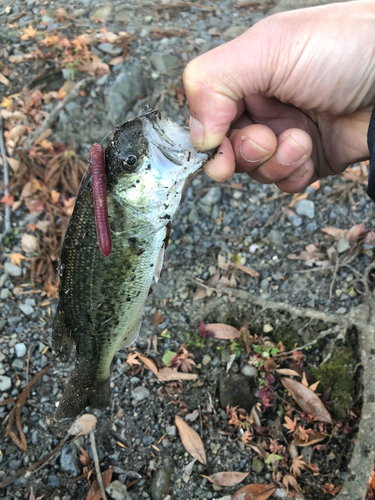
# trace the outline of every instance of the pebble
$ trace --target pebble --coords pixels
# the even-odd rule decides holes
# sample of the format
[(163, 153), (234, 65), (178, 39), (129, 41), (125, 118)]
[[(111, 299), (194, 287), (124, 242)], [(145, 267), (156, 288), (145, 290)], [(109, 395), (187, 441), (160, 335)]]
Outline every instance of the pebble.
[(337, 252), (340, 254), (345, 252), (351, 248), (350, 242), (347, 239), (343, 238), (342, 238), (338, 241), (337, 246)]
[(301, 226), (302, 222), (302, 218), (297, 215), (293, 215), (291, 218), (291, 221), (294, 227), (298, 227)]
[(336, 312), (338, 313), (336, 314), (345, 314), (347, 311), (348, 310), (344, 307), (339, 307)]
[(118, 480), (115, 480), (106, 488), (106, 492), (110, 495), (113, 500), (127, 500), (131, 498), (128, 493), (127, 491), (127, 487)]
[(265, 324), (263, 327), (263, 332), (266, 333), (271, 333), (269, 332), (273, 331), (273, 327), (269, 324)]
[(77, 449), (71, 444), (69, 444), (63, 448), (60, 459), (60, 463), (61, 469), (69, 474), (74, 477), (78, 477), (80, 475), (81, 471), (80, 463), (77, 457)]
[(150, 396), (150, 392), (146, 387), (142, 386), (139, 386), (137, 387), (131, 391), (131, 393), (135, 403), (137, 403), (146, 399)]
[(4, 265), (4, 269), (7, 274), (12, 277), (18, 277), (22, 275), (22, 271), (21, 267), (18, 266), (9, 262), (6, 262)]
[(213, 186), (215, 187), (210, 188), (206, 194), (199, 200), (199, 205), (207, 205), (211, 207), (212, 206), (220, 202), (222, 196), (221, 189), (221, 188), (217, 186)]
[(202, 359), (202, 364), (205, 366), (210, 363), (212, 358), (208, 355), (204, 355)]
[(19, 343), (14, 346), (16, 354), (17, 357), (19, 358), (23, 357), (26, 353), (27, 349), (25, 343)]
[(144, 435), (146, 436), (143, 436), (142, 442), (145, 446), (149, 446), (155, 442), (155, 438), (153, 436), (149, 435)]
[(226, 30), (225, 30), (222, 36), (225, 41), (229, 41), (233, 39), (238, 37), (247, 31), (247, 29), (249, 28), (241, 26), (233, 25)]
[(179, 66), (180, 62), (179, 58), (176, 56), (168, 54), (156, 54), (150, 57), (150, 62), (154, 70), (160, 73), (167, 71), (172, 68)]
[(103, 52), (108, 54), (112, 56), (116, 56), (121, 54), (122, 53), (122, 49), (121, 48), (109, 43), (102, 43), (97, 46), (97, 48)]
[(0, 293), (0, 299), (3, 300), (7, 300), (11, 295), (11, 293), (9, 289), (5, 288), (3, 288)]
[(257, 376), (257, 371), (255, 367), (251, 365), (247, 364), (241, 369), (241, 373), (246, 376), (249, 377), (253, 377), (253, 378)]
[(34, 308), (29, 304), (25, 304), (27, 303), (23, 304), (19, 304), (19, 307), (22, 312), (26, 315), (30, 315), (34, 312)]
[(101, 6), (94, 11), (90, 14), (90, 19), (96, 21), (104, 20), (108, 18), (110, 15), (112, 11), (113, 6), (109, 3), (108, 3)]
[(12, 385), (11, 378), (3, 375), (1, 375), (0, 378), (0, 391), (4, 392), (10, 389)]
[(305, 216), (309, 218), (314, 218), (315, 214), (315, 205), (313, 201), (309, 200), (305, 199), (307, 200), (300, 200), (295, 203), (295, 209), (297, 214), (300, 215)]
[(166, 427), (166, 431), (167, 435), (171, 437), (175, 437), (176, 435), (176, 426), (172, 425)]
[(262, 472), (265, 466), (264, 461), (256, 457), (256, 458), (253, 459), (252, 462), (251, 468), (253, 472), (258, 474)]
[(114, 121), (117, 121), (131, 110), (138, 99), (138, 96), (144, 93), (146, 89), (146, 85), (143, 75), (143, 68), (141, 64), (133, 64), (130, 68), (128, 67), (119, 73), (113, 84), (108, 91), (107, 98), (107, 102)]
[(60, 487), (60, 482), (57, 476), (55, 475), (50, 475), (48, 478), (48, 486), (52, 487), (56, 487), (56, 488)]
[(283, 240), (281, 232), (274, 229), (272, 229), (267, 235), (267, 237), (271, 243), (272, 243), (277, 247), (281, 247), (283, 244)]
[(169, 492), (171, 476), (173, 471), (173, 459), (170, 457), (166, 457), (164, 460), (164, 467), (156, 471), (152, 479), (151, 484), (151, 494), (152, 500), (164, 500), (168, 493)]

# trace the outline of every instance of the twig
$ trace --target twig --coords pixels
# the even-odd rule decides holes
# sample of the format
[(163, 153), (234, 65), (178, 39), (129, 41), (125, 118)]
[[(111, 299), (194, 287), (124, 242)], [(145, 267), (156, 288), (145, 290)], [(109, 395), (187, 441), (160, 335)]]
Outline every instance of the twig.
[[(6, 158), (6, 152), (3, 134), (3, 118), (0, 114), (0, 147), (3, 163), (3, 169), (4, 189), (4, 193), (6, 196), (9, 192), (8, 186), (9, 184), (9, 173), (8, 164)], [(2, 233), (2, 239), (6, 233), (10, 230), (11, 226), (11, 221), (10, 217), (11, 211), (11, 207), (7, 204), (5, 204), (4, 232)]]
[(98, 455), (97, 452), (96, 444), (95, 439), (94, 432), (92, 429), (90, 432), (90, 441), (93, 455), (94, 459), (96, 473), (99, 486), (101, 492), (102, 500), (107, 500), (101, 474)]
[[(30, 382), (23, 391), (18, 397), (15, 405), (12, 409), (9, 415), (9, 419), (5, 436), (9, 435), (15, 444), (26, 454), (27, 448), (27, 444), (25, 436), (22, 429), (21, 420), (21, 410), (27, 399), (31, 388), (42, 376), (47, 371), (54, 365), (50, 364), (34, 376)], [(16, 420), (16, 426), (19, 433), (19, 438), (12, 430), (14, 420)]]
[(65, 108), (67, 104), (73, 100), (78, 96), (80, 91), (88, 85), (92, 83), (96, 79), (93, 77), (89, 77), (78, 81), (70, 92), (64, 99), (63, 101), (58, 104), (44, 121), (40, 127), (29, 136), (24, 145), (23, 149), (27, 150), (31, 148), (31, 147), (46, 130), (49, 129), (58, 117), (59, 113)]

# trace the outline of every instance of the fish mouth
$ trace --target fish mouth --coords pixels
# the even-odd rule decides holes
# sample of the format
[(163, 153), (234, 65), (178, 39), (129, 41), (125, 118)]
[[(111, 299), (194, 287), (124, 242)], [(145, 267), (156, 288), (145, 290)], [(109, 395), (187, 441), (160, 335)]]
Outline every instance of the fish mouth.
[(163, 178), (168, 178), (174, 182), (179, 182), (184, 180), (190, 175), (199, 169), (216, 154), (217, 149), (201, 152), (195, 149), (190, 142), (190, 133), (189, 128), (180, 125), (166, 118), (162, 118), (158, 110), (148, 112), (141, 116), (145, 136), (148, 140), (149, 146), (149, 153), (153, 172), (156, 177)]

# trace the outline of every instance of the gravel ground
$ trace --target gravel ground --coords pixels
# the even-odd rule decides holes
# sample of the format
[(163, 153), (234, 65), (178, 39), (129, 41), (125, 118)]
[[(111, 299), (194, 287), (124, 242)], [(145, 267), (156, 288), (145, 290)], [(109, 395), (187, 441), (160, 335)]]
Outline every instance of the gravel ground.
[[(132, 368), (125, 362), (129, 353), (117, 352), (113, 365), (111, 407), (102, 412), (94, 411), (98, 419), (96, 438), (102, 471), (114, 466), (114, 478), (128, 485), (130, 497), (120, 492), (113, 499), (167, 498), (160, 491), (160, 484), (170, 486), (168, 498), (229, 500), (238, 487), (226, 488), (212, 485), (202, 476), (225, 470), (250, 472), (244, 483), (272, 483), (272, 470), (252, 449), (243, 445), (220, 404), (220, 380), (231, 352), (227, 345), (210, 339), (204, 341), (195, 333), (200, 321), (231, 324), (236, 327), (248, 324), (250, 332), (290, 346), (306, 344), (327, 327), (324, 323), (261, 309), (250, 302), (209, 293), (204, 298), (198, 282), (206, 282), (219, 271), (218, 255), (229, 262), (241, 253), (241, 262), (259, 272), (257, 279), (237, 270), (235, 286), (267, 300), (313, 308), (318, 311), (344, 314), (361, 302), (361, 288), (357, 281), (373, 258), (373, 247), (351, 246), (322, 232), (325, 227), (348, 229), (364, 221), (366, 229), (374, 230), (373, 205), (366, 197), (364, 185), (341, 177), (322, 181), (319, 190), (308, 188), (304, 199), (289, 207), (293, 196), (281, 194), (275, 187), (256, 184), (244, 175), (237, 175), (224, 184), (215, 183), (201, 172), (188, 185), (174, 223), (163, 274), (146, 306), (144, 320), (137, 346), (139, 352), (145, 353), (150, 336), (158, 336), (157, 353), (152, 346), (149, 355), (160, 362), (165, 350), (176, 351), (184, 341), (195, 357), (197, 381), (161, 385), (149, 370)], [(173, 88), (182, 87), (181, 76), (184, 65), (192, 58), (243, 33), (247, 28), (264, 18), (275, 3), (265, 3), (221, 1), (211, 12), (200, 8), (214, 5), (205, 1), (185, 9), (154, 10), (148, 3), (114, 1), (108, 4), (87, 1), (43, 2), (30, 1), (12, 2), (0, 12), (1, 25), (7, 27), (0, 36), (3, 58), (36, 49), (32, 41), (21, 41), (16, 31), (36, 22), (39, 30), (57, 28), (68, 36), (97, 28), (97, 18), (114, 34), (124, 30), (134, 36), (126, 62), (111, 67), (111, 73), (98, 79), (87, 96), (78, 97), (61, 112), (52, 139), (71, 144), (82, 154), (116, 124), (138, 113), (146, 103), (179, 122), (186, 123), (188, 112), (186, 104), (179, 106)], [(27, 453), (23, 453), (3, 431), (0, 435), (0, 482), (43, 458), (64, 438), (72, 421), (55, 422), (54, 413), (73, 365), (56, 362), (50, 348), (51, 328), (56, 302), (28, 286), (28, 259), (13, 265), (5, 256), (21, 251), (20, 238), (33, 218), (21, 205), (12, 215), (16, 233), (10, 244), (3, 247), (0, 269), (0, 394), (2, 399), (17, 397), (33, 376), (49, 364), (54, 365), (31, 390), (27, 402), (21, 410), (22, 429), (27, 440)], [(56, 458), (36, 472), (21, 475), (0, 492), (0, 499), (28, 498), (32, 487), (36, 496), (54, 500), (84, 499), (89, 488), (78, 459), (77, 443), (91, 453), (89, 438), (80, 438), (73, 444), (67, 444)], [(328, 454), (308, 448), (322, 472), (321, 477), (303, 479), (301, 498), (314, 499), (333, 498), (320, 490), (324, 483), (342, 484), (350, 457), (352, 440), (339, 438)], [(176, 414), (190, 414), (199, 409), (200, 417), (190, 424), (201, 435), (206, 450), (208, 465), (195, 464), (191, 476), (183, 472), (192, 459), (179, 439), (174, 420)], [(315, 261), (327, 260), (331, 248), (348, 264), (339, 266), (332, 261), (327, 269), (288, 258), (290, 254), (298, 255), (310, 244), (316, 244)], [(26, 62), (9, 76), (14, 94), (26, 83), (32, 86), (41, 70)], [(231, 373), (238, 374), (242, 371), (254, 389), (249, 397), (257, 394), (255, 375), (242, 353), (233, 363)], [(326, 358), (332, 339), (320, 342), (309, 351), (307, 362), (311, 368)], [(335, 407), (336, 419), (345, 419), (346, 408), (360, 404), (360, 384), (355, 383), (345, 408)], [(68, 72), (56, 71), (42, 81), (48, 90), (59, 89)], [(156, 39), (149, 34), (157, 27), (187, 31), (185, 35)], [(348, 367), (352, 374), (357, 361), (355, 331), (346, 342), (338, 344), (340, 349), (350, 345), (354, 356)], [(114, 45), (93, 48), (106, 63), (117, 54)], [(62, 6), (75, 22), (59, 21), (52, 13)], [(13, 402), (0, 407), (0, 419), (6, 424)], [(162, 322), (154, 327), (152, 321), (156, 313), (162, 313)], [(287, 498), (280, 487), (272, 498)], [(271, 414), (266, 424), (274, 423)], [(221, 270), (221, 276), (231, 277)]]

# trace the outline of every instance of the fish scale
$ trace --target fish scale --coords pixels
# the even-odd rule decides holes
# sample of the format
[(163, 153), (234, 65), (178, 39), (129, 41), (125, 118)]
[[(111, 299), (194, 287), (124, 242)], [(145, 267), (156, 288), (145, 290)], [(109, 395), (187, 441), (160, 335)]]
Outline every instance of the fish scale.
[[(62, 361), (68, 361), (73, 345), (76, 345), (76, 365), (56, 412), (56, 418), (77, 416), (86, 406), (103, 408), (109, 404), (110, 384), (110, 365), (117, 350), (134, 342), (139, 332), (144, 306), (154, 277), (158, 278), (161, 266), (168, 224), (179, 203), (184, 182), (187, 176), (202, 166), (210, 157), (210, 153), (199, 153), (192, 148), (187, 130), (167, 120), (162, 120), (158, 114), (148, 115), (130, 120), (118, 128), (105, 153), (106, 184), (109, 222), (112, 241), (112, 251), (108, 259), (102, 254), (97, 239), (91, 172), (87, 177), (78, 193), (73, 213), (64, 239), (59, 268), (60, 280), (59, 301), (53, 326), (52, 347)], [(126, 165), (129, 154), (137, 158), (137, 165)]]

